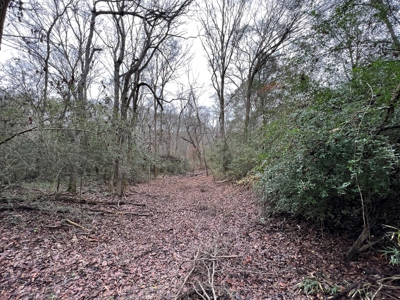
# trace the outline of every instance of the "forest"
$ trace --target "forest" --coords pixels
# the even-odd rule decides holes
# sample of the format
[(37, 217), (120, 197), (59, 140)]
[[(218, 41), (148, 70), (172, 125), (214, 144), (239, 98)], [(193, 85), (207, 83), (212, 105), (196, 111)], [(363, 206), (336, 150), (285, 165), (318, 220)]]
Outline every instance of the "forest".
[(204, 299), (208, 300), (285, 299), (400, 299), (400, 1), (394, 0), (0, 0), (0, 299)]

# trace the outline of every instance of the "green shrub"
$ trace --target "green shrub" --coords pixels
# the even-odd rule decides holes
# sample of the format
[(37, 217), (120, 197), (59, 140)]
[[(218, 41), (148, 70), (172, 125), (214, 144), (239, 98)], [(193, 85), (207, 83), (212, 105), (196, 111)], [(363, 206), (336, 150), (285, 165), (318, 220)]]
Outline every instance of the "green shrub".
[(390, 245), (383, 250), (379, 251), (389, 260), (389, 264), (394, 265), (400, 265), (400, 229), (392, 226), (384, 226), (391, 229), (390, 230), (390, 231), (386, 233), (386, 238)]
[[(388, 121), (388, 108), (393, 92), (400, 81), (400, 62), (377, 62), (367, 68), (356, 70), (353, 81), (333, 89), (321, 89), (313, 95), (311, 104), (301, 109), (294, 107), (278, 119), (266, 125), (264, 143), (266, 151), (260, 156), (263, 162), (259, 170), (260, 181), (257, 188), (264, 200), (269, 203), (272, 213), (287, 212), (324, 224), (329, 227), (339, 227), (348, 228), (350, 223), (355, 224), (362, 221), (362, 207), (365, 214), (370, 217), (379, 216), (392, 224), (399, 222), (400, 210), (398, 191), (400, 187), (398, 176), (400, 170), (399, 149), (400, 132), (394, 129), (400, 124), (400, 115), (396, 106)], [(377, 72), (381, 76), (377, 78), (371, 76)]]
[[(207, 162), (212, 171), (214, 176), (218, 178), (227, 178), (231, 180), (238, 180), (244, 177), (259, 164), (260, 160), (259, 157), (262, 150), (262, 142), (258, 132), (254, 132), (252, 136), (247, 139), (240, 135), (231, 135), (227, 141), (225, 146), (221, 143), (215, 144), (207, 153)], [(223, 171), (223, 163), (226, 162), (226, 169)]]

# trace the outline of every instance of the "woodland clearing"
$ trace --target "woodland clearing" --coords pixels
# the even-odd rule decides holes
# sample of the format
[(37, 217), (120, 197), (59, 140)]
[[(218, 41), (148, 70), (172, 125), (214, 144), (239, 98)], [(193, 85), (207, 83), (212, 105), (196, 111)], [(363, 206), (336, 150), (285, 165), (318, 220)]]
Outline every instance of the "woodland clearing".
[[(378, 252), (372, 252), (354, 262), (344, 261), (345, 253), (353, 241), (345, 236), (331, 235), (284, 217), (263, 219), (261, 206), (256, 202), (252, 191), (224, 182), (218, 182), (202, 174), (166, 177), (130, 187), (124, 198), (113, 198), (100, 190), (85, 192), (81, 195), (63, 194), (41, 197), (29, 206), (15, 200), (11, 203), (2, 199), (0, 206), (0, 299), (236, 299), (347, 299), (349, 292), (362, 298), (362, 290), (379, 288), (378, 280), (397, 273)], [(399, 290), (382, 288), (374, 299), (397, 299)], [(15, 190), (13, 198), (18, 199), (22, 190)]]

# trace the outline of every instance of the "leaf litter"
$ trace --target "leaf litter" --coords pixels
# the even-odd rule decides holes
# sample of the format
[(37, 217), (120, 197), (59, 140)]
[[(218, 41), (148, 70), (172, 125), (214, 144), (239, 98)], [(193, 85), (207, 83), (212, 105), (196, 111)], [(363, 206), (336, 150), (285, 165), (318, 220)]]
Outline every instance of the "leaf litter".
[[(355, 262), (345, 262), (344, 254), (353, 241), (343, 236), (325, 234), (284, 217), (263, 220), (261, 208), (251, 191), (225, 182), (217, 182), (201, 174), (197, 176), (171, 176), (130, 187), (123, 200), (105, 196), (100, 193), (84, 193), (84, 201), (76, 201), (80, 196), (65, 194), (52, 202), (63, 203), (63, 209), (48, 210), (44, 209), (30, 210), (22, 209), (0, 210), (0, 299), (203, 299), (265, 300), (270, 299), (347, 299), (352, 291), (358, 291), (362, 300), (361, 291), (385, 276), (396, 274), (399, 270), (392, 267), (375, 251)], [(384, 292), (383, 288), (374, 299), (399, 299), (395, 289)], [(330, 296), (326, 291), (336, 292), (336, 296)]]

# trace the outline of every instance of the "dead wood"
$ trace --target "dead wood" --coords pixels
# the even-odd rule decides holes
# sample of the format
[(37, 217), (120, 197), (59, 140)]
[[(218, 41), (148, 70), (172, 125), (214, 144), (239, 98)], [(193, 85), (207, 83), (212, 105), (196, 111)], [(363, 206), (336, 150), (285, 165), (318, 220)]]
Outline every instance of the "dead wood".
[(115, 211), (103, 209), (92, 209), (88, 208), (87, 210), (95, 212), (97, 212), (105, 214), (123, 215), (127, 215), (144, 216), (152, 216), (152, 214), (144, 213), (126, 212), (119, 211)]
[(0, 203), (4, 203), (17, 202), (23, 202), (27, 201), (26, 199), (18, 198), (13, 198), (1, 197), (0, 199)]
[[(396, 281), (400, 281), (400, 275), (394, 275), (396, 276), (386, 277), (385, 277), (377, 281), (377, 283), (381, 286), (379, 287), (383, 287), (391, 289), (396, 289), (396, 290), (400, 289), (400, 286), (398, 285), (391, 285), (392, 282)], [(385, 281), (385, 285), (384, 283)]]
[(217, 181), (215, 182), (219, 184), (228, 182), (228, 180), (223, 180), (221, 181)]
[[(145, 196), (153, 199), (157, 199), (157, 196), (154, 196), (144, 192), (140, 192), (132, 191), (131, 192), (136, 194)], [(145, 206), (144, 204), (143, 206)]]
[(174, 299), (177, 300), (181, 298), (183, 297), (181, 296), (180, 295), (180, 294), (188, 279), (191, 275), (195, 269), (196, 267), (197, 260), (199, 256), (199, 250), (197, 250), (197, 252), (194, 258), (192, 267), (188, 274), (186, 275), (184, 280)]
[[(131, 189), (127, 198), (114, 198), (100, 194), (83, 194), (85, 200), (93, 200), (137, 202), (143, 201), (148, 207), (86, 205), (58, 202), (41, 192), (39, 199), (23, 202), (1, 203), (0, 207), (7, 206), (30, 205), (40, 207), (44, 210), (0, 212), (0, 269), (4, 273), (0, 280), (0, 298), (13, 299), (19, 296), (44, 299), (52, 292), (60, 299), (89, 299), (132, 298), (173, 299), (179, 300), (200, 299), (258, 299), (268, 298), (305, 299), (304, 290), (293, 287), (297, 283), (314, 274), (317, 280), (325, 289), (317, 296), (321, 299), (346, 299), (365, 288), (372, 294), (382, 286), (375, 298), (398, 299), (398, 280), (388, 280), (376, 281), (384, 275), (398, 277), (398, 268), (391, 266), (376, 253), (371, 251), (356, 263), (345, 263), (341, 254), (348, 245), (348, 240), (340, 236), (326, 234), (322, 239), (313, 229), (296, 231), (298, 220), (278, 218), (265, 222), (260, 221), (259, 210), (251, 191), (234, 188), (227, 184), (218, 184), (206, 175), (197, 177), (174, 176), (142, 184)], [(217, 207), (221, 214), (214, 215), (200, 211), (199, 207)], [(117, 216), (128, 212), (151, 214), (155, 217)], [(55, 214), (58, 205), (71, 211), (64, 216)], [(26, 198), (22, 193), (26, 190), (17, 190), (10, 198)], [(66, 222), (67, 218), (92, 231), (87, 231)], [(329, 295), (333, 287), (340, 288), (341, 294)], [(82, 213), (90, 216), (91, 222), (81, 220)], [(79, 195), (61, 193), (77, 200)], [(370, 270), (379, 276), (366, 274), (364, 270)], [(354, 282), (361, 282), (350, 288), (346, 288)], [(31, 193), (29, 188), (29, 196), (36, 197), (37, 193)], [(92, 212), (88, 209), (98, 209), (102, 212)], [(200, 249), (195, 263), (196, 249)], [(368, 244), (368, 239), (362, 243), (361, 247)]]
[(29, 211), (36, 210), (41, 210), (40, 208), (26, 205), (17, 205), (19, 206), (14, 206), (0, 207), (0, 213), (1, 211), (5, 211), (22, 210), (31, 210)]
[(44, 228), (50, 229), (54, 230), (61, 229), (66, 225), (64, 224), (57, 224), (59, 225), (54, 225), (44, 226)]
[(359, 249), (359, 253), (361, 253), (369, 249), (373, 246), (377, 244), (382, 241), (382, 240), (384, 237), (384, 235), (381, 236), (376, 239), (377, 240), (372, 241), (367, 244), (363, 246)]
[(55, 195), (55, 197), (56, 201), (60, 201), (74, 203), (80, 204), (95, 205), (123, 205), (129, 205), (145, 207), (146, 205), (147, 204), (139, 203), (135, 203), (120, 201), (95, 201), (83, 199), (79, 200), (75, 196), (62, 194)]
[[(221, 259), (226, 259), (242, 257), (239, 255), (217, 255), (218, 250), (214, 249), (214, 253), (210, 253), (205, 251), (201, 251), (197, 250), (195, 257), (194, 256), (192, 267), (185, 277), (181, 286), (176, 295), (174, 299), (176, 300), (180, 299), (184, 299), (188, 297), (196, 295), (197, 297), (199, 296), (203, 299), (211, 300), (211, 299), (215, 300), (218, 299), (217, 294), (217, 288), (215, 284), (215, 280), (216, 276), (218, 263)], [(189, 279), (195, 272), (205, 277), (204, 281), (200, 281), (198, 277), (190, 281), (189, 283)], [(192, 287), (185, 293), (181, 294), (184, 286), (188, 284)]]
[(205, 172), (202, 172), (198, 173), (186, 173), (186, 175), (190, 177), (194, 177), (199, 176), (205, 174)]
[(82, 236), (83, 238), (90, 242), (98, 242), (99, 240), (98, 239), (85, 236)]
[[(370, 241), (371, 233), (370, 235), (371, 230), (375, 225), (377, 221), (380, 214), (380, 210), (382, 209), (383, 205), (381, 205), (380, 209), (376, 212), (374, 217), (370, 220), (368, 225), (364, 226), (363, 230), (357, 239), (353, 244), (346, 254), (346, 258), (347, 260), (351, 260), (364, 251), (370, 248), (373, 244), (377, 244), (375, 242)], [(363, 246), (364, 242), (367, 242), (367, 244)]]
[(208, 299), (205, 297), (203, 297), (199, 291), (201, 289), (203, 294), (207, 294), (207, 292), (212, 292), (210, 291), (212, 290), (207, 287), (203, 287), (203, 286), (198, 284), (197, 288), (196, 285), (192, 284), (192, 286), (187, 292), (183, 293), (177, 298), (175, 298), (175, 300), (184, 299), (199, 299), (199, 294), (204, 299)]
[(72, 221), (68, 219), (65, 219), (65, 222), (76, 227), (81, 228), (81, 229), (86, 231), (90, 231), (90, 230)]
[(339, 299), (344, 296), (352, 290), (358, 286), (361, 285), (361, 282), (356, 282), (344, 290), (335, 295), (331, 297), (325, 298), (328, 300), (335, 300)]

